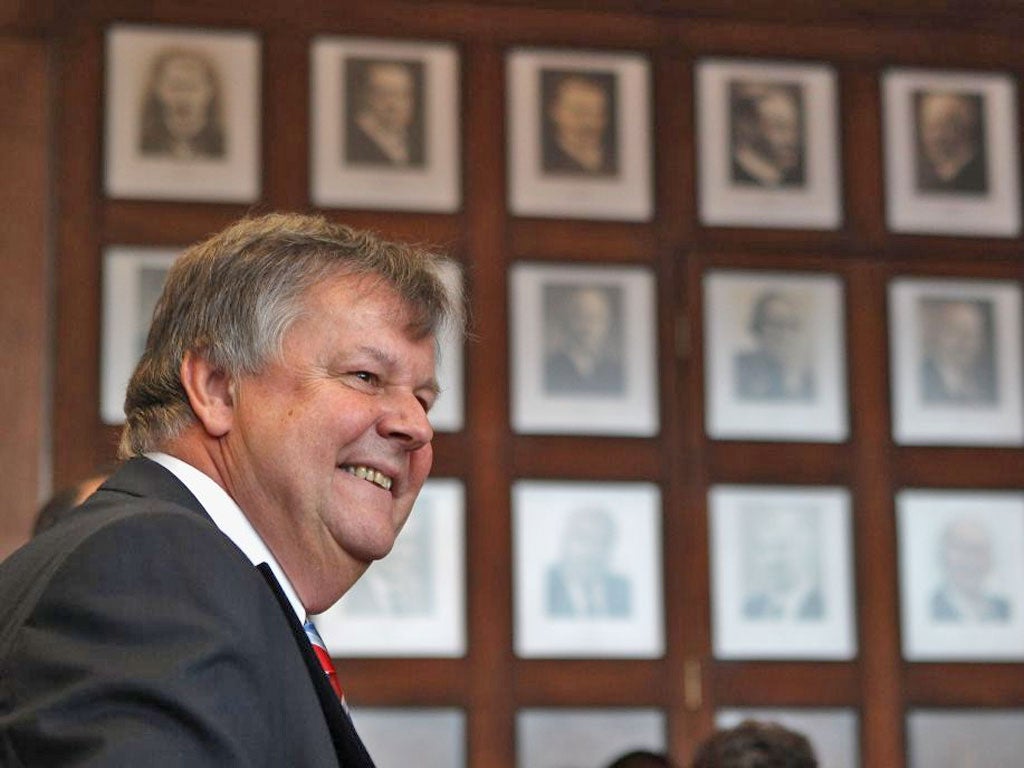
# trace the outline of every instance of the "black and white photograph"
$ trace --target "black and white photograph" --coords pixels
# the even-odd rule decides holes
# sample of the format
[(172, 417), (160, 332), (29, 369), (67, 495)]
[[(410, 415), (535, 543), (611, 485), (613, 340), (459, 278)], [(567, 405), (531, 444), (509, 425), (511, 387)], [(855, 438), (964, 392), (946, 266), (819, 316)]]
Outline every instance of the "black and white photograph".
[(507, 59), (509, 204), (513, 214), (525, 216), (648, 221), (653, 213), (648, 60), (638, 54), (519, 49), (511, 52)]
[(588, 768), (607, 765), (623, 754), (637, 750), (644, 750), (661, 753), (667, 749), (665, 714), (660, 710), (648, 708), (531, 708), (518, 711), (516, 718), (516, 768)]
[(119, 198), (166, 199), (223, 202), (249, 202), (260, 195), (260, 47), (256, 34), (244, 32), (218, 32), (147, 26), (115, 25), (107, 31), (105, 185), (108, 196)]
[(998, 73), (974, 73), (890, 68), (883, 76), (886, 195), (888, 227), (894, 232), (1013, 237), (1020, 233), (1019, 188), (1016, 87), (1010, 75)]
[(827, 274), (712, 270), (704, 275), (704, 332), (706, 423), (707, 435), (717, 439), (756, 439), (790, 441), (844, 442), (848, 434), (843, 303), (844, 289), (838, 276)]
[(1020, 445), (1024, 439), (1024, 419), (1021, 402), (1021, 297), (1019, 285), (1013, 282), (904, 277), (891, 280), (889, 288), (890, 340), (894, 438), (898, 444)]
[(1024, 750), (1024, 710), (1014, 709), (910, 709), (906, 719), (908, 768), (1003, 768), (1019, 764)]
[(543, 109), (540, 114), (542, 145), (542, 174), (575, 176), (585, 178), (617, 176), (619, 172), (616, 116), (617, 112), (617, 81), (614, 70), (609, 72), (541, 68), (540, 72)]
[(338, 656), (461, 657), (465, 652), (464, 514), (464, 491), (461, 481), (433, 477), (426, 482), (409, 518), (388, 557), (373, 564), (337, 604), (316, 619), (316, 624), (332, 654)]
[(657, 487), (646, 483), (584, 483), (523, 480), (513, 486), (515, 590), (515, 651), (521, 657), (612, 657), (655, 658), (663, 652), (660, 569), (660, 497)]
[(424, 63), (419, 60), (364, 58), (353, 56), (344, 60), (346, 102), (344, 108), (346, 123), (343, 162), (353, 166), (420, 169), (424, 167)]
[(462, 710), (453, 708), (352, 707), (351, 716), (368, 751), (379, 768), (406, 768), (411, 765), (420, 768), (466, 768), (466, 715)]
[(103, 286), (100, 413), (103, 423), (115, 425), (124, 423), (124, 399), (130, 377), (143, 352), (154, 308), (162, 290), (168, 271), (181, 251), (173, 249), (131, 246), (111, 246), (104, 250), (103, 267)]
[(511, 275), (512, 353), (512, 424), (519, 433), (632, 435), (647, 436), (657, 433), (658, 425), (654, 283), (650, 271), (639, 267), (600, 267), (519, 263), (513, 266)]
[(897, 496), (903, 654), (909, 660), (1024, 660), (1024, 566), (1019, 555), (1024, 548), (1024, 493), (918, 490), (903, 490)]
[(705, 59), (697, 63), (697, 95), (700, 193), (699, 204), (701, 221), (706, 225), (820, 229), (837, 229), (842, 221), (835, 73), (830, 66), (768, 61)]
[(319, 37), (312, 45), (312, 134), (311, 169), (312, 198), (318, 206), (449, 212), (457, 211), (461, 205), (460, 116), (459, 56), (452, 44), (342, 37)]
[(713, 486), (709, 493), (712, 578), (713, 645), (716, 658), (811, 659), (849, 659), (856, 654), (849, 493), (840, 488), (738, 486)]
[(719, 709), (716, 713), (716, 726), (720, 728), (733, 728), (745, 720), (751, 719), (761, 722), (775, 723), (805, 736), (811, 744), (821, 768), (860, 768), (859, 731), (858, 716), (854, 710), (839, 708), (781, 708), (745, 707)]

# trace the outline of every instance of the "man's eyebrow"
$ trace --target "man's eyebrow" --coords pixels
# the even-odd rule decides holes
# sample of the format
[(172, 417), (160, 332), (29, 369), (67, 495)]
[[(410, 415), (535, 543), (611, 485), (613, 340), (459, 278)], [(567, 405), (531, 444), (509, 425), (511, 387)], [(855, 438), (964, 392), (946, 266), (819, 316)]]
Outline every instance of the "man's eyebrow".
[[(360, 345), (357, 350), (372, 357), (384, 367), (392, 370), (398, 366), (398, 359), (393, 355), (379, 347), (367, 345)], [(414, 388), (418, 390), (425, 389), (436, 397), (441, 393), (441, 388), (436, 378), (433, 377)]]

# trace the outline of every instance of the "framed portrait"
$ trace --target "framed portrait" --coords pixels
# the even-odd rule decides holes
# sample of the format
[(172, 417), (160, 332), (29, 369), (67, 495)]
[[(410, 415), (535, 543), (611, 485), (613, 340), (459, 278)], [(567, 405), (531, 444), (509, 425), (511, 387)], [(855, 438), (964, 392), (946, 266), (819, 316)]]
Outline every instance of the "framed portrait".
[(314, 620), (332, 655), (342, 657), (459, 657), (465, 654), (464, 514), (464, 490), (460, 481), (452, 479), (427, 479), (411, 514), (389, 555), (373, 564), (339, 602)]
[(843, 442), (849, 434), (845, 359), (844, 288), (839, 276), (828, 274), (712, 270), (703, 276), (706, 431), (714, 439), (749, 439), (793, 441)]
[(256, 33), (237, 31), (215, 31), (117, 24), (109, 28), (106, 36), (105, 191), (109, 197), (214, 202), (251, 202), (259, 199), (261, 186), (260, 149), (260, 44)]
[(841, 708), (725, 708), (716, 711), (716, 725), (720, 728), (732, 728), (749, 719), (765, 722), (776, 723), (804, 735), (811, 744), (820, 765), (829, 768), (860, 768), (859, 731), (858, 716), (854, 710)]
[(703, 59), (696, 64), (697, 118), (699, 150), (699, 213), (704, 225), (818, 229), (836, 229), (841, 225), (842, 211), (835, 70), (829, 65), (730, 59)]
[(103, 260), (103, 282), (100, 413), (104, 423), (117, 425), (124, 422), (124, 400), (129, 379), (144, 350), (154, 309), (162, 290), (168, 271), (180, 252), (173, 249), (127, 246), (112, 246), (105, 249)]
[(360, 736), (377, 765), (386, 768), (390, 766), (414, 766), (425, 768), (466, 768), (466, 719), (463, 710), (451, 708), (380, 708), (355, 706), (350, 713)]
[(906, 717), (909, 768), (1000, 768), (1019, 764), (1021, 755), (1024, 751), (1024, 710), (1016, 709), (911, 709)]
[(568, 766), (607, 766), (620, 755), (635, 750), (664, 752), (666, 748), (666, 727), (664, 714), (660, 710), (645, 708), (531, 708), (518, 711), (516, 718), (516, 768), (564, 768)]
[(453, 212), (461, 207), (459, 57), (453, 44), (346, 37), (320, 37), (312, 45), (312, 82), (311, 197), (316, 206), (327, 207)]
[(520, 263), (511, 268), (512, 361), (512, 426), (518, 433), (591, 434), (650, 436), (658, 432), (656, 345), (656, 302), (652, 272), (640, 267), (596, 267)]
[(910, 661), (1016, 661), (1024, 659), (1024, 562), (1019, 555), (1024, 549), (1024, 492), (905, 490), (897, 494), (899, 561), (903, 655)]
[(713, 648), (716, 658), (848, 660), (856, 655), (856, 640), (852, 572), (852, 536), (849, 494), (845, 489), (826, 487), (775, 487), (718, 485), (709, 490), (710, 542), (712, 589)]
[(641, 54), (519, 49), (507, 54), (509, 206), (513, 214), (522, 216), (643, 221), (652, 219), (653, 207), (649, 79), (649, 62)]
[[(440, 392), (429, 414), (431, 425), (436, 432), (460, 432), (464, 425), (464, 340), (453, 333), (451, 327), (443, 326), (438, 333), (436, 368), (437, 379), (440, 386)], [(458, 284), (463, 280), (461, 272), (456, 269), (447, 270), (446, 278)]]
[(522, 480), (513, 485), (515, 652), (521, 658), (589, 657), (660, 658), (664, 649), (661, 574), (661, 514), (659, 489), (651, 483), (570, 482)]
[(1010, 74), (921, 70), (895, 68), (882, 74), (887, 222), (893, 232), (978, 236), (1013, 237), (1021, 234), (1016, 83)]
[(894, 441), (903, 445), (1021, 445), (1024, 440), (1024, 415), (1022, 411), (1021, 326), (1021, 290), (1018, 282), (944, 279), (896, 278), (889, 283), (889, 321)]

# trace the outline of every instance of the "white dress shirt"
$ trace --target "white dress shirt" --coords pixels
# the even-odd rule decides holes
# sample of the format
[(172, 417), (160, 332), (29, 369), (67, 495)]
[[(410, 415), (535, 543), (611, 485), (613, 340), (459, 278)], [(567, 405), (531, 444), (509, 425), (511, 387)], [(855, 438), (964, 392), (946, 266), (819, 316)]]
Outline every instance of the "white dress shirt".
[(269, 565), (300, 622), (304, 623), (307, 614), (294, 588), (270, 550), (240, 508), (224, 489), (211, 478), (191, 465), (177, 458), (161, 452), (152, 452), (144, 455), (175, 475), (196, 498), (217, 526), (246, 556), (255, 566), (265, 562)]

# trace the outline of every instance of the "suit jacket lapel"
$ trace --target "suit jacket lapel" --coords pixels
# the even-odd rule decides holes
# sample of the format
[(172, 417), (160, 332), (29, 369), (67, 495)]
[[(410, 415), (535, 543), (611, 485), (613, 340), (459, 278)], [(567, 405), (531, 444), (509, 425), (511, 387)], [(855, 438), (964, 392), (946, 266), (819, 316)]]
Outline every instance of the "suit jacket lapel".
[(372, 760), (329, 682), (290, 603), (268, 564), (262, 562), (257, 568), (268, 584), (289, 624), (294, 638), (305, 663), (322, 709), (324, 713), (340, 764), (346, 768), (375, 768)]

